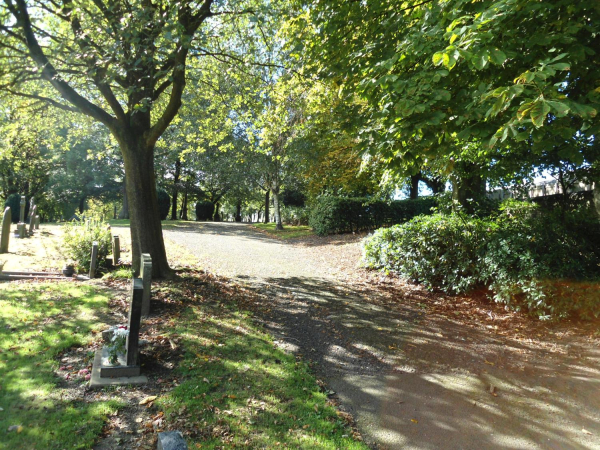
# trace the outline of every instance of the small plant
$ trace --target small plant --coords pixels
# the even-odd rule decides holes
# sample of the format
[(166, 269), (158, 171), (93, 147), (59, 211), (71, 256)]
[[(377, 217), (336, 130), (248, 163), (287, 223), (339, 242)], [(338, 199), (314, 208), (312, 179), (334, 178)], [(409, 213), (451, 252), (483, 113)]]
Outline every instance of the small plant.
[(6, 263), (6, 261), (4, 260), (0, 260), (0, 274), (3, 270), (4, 266)]
[(93, 242), (98, 242), (98, 267), (103, 266), (107, 256), (111, 251), (111, 235), (109, 227), (105, 221), (97, 219), (93, 219), (88, 221), (79, 220), (75, 220), (64, 225), (63, 250), (66, 256), (76, 262), (78, 269), (85, 272), (89, 271), (91, 262), (91, 251)]
[(109, 358), (109, 362), (114, 365), (118, 364), (118, 359), (119, 355), (124, 354), (126, 349), (126, 342), (129, 332), (125, 326), (120, 326), (112, 330), (113, 332), (110, 344), (107, 347)]

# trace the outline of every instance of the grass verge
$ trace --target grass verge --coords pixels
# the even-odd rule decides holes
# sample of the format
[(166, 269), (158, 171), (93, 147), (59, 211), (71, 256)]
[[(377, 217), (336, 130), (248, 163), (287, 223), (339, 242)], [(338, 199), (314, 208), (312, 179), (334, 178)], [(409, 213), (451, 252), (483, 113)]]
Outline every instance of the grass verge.
[(262, 223), (256, 223), (251, 226), (257, 229), (264, 232), (269, 235), (284, 240), (312, 236), (315, 234), (310, 226), (299, 226), (285, 225), (283, 230), (275, 230), (276, 224), (274, 223), (270, 223), (266, 224)]
[(338, 413), (317, 381), (310, 373), (307, 364), (275, 346), (270, 336), (255, 324), (239, 304), (249, 293), (236, 286), (202, 275), (195, 275), (176, 288), (184, 292), (195, 291), (195, 298), (176, 320), (170, 322), (168, 334), (177, 335), (184, 350), (183, 358), (179, 364), (180, 384), (157, 400), (157, 406), (163, 411), (168, 428), (181, 429), (189, 438), (190, 448), (263, 448), (366, 449), (359, 436), (350, 428), (346, 418)]
[[(74, 346), (82, 346), (91, 340), (92, 326), (96, 312), (107, 308), (107, 295), (90, 287), (72, 283), (20, 283), (16, 284), (0, 284), (0, 409), (0, 448), (19, 449), (90, 448), (100, 433), (107, 414), (121, 406), (114, 400), (89, 403), (65, 394), (61, 386), (61, 380), (56, 374), (58, 367), (57, 355)], [(86, 383), (85, 377), (81, 375), (81, 383)]]

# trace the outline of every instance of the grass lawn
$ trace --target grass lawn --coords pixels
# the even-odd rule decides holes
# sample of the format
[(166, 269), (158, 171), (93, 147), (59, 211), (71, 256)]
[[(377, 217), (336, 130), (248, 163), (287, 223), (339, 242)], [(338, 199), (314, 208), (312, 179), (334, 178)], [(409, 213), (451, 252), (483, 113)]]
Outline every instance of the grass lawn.
[(355, 438), (344, 417), (338, 414), (310, 372), (307, 364), (275, 346), (270, 336), (254, 323), (249, 315), (241, 310), (235, 300), (241, 290), (218, 281), (206, 283), (206, 278), (187, 277), (189, 283), (195, 287), (194, 279), (203, 283), (195, 298), (176, 320), (171, 321), (168, 332), (181, 337), (185, 352), (178, 370), (181, 375), (180, 384), (169, 393), (158, 399), (157, 404), (165, 414), (165, 420), (190, 434), (190, 448), (263, 448), (366, 449), (365, 445)]
[[(99, 323), (95, 313), (106, 309), (108, 298), (107, 294), (88, 286), (72, 283), (0, 283), (0, 448), (15, 449), (90, 448), (100, 433), (107, 414), (117, 409), (120, 405), (116, 400), (88, 403), (79, 398), (71, 396), (61, 386), (62, 381), (58, 373), (68, 374), (68, 368), (59, 369), (58, 354), (74, 346), (81, 347), (91, 340), (93, 326)], [(68, 376), (79, 378), (81, 383), (86, 383), (85, 373), (76, 373)], [(90, 360), (93, 355), (86, 355)]]
[(266, 224), (262, 223), (256, 223), (252, 225), (252, 226), (270, 235), (284, 240), (310, 236), (314, 235), (312, 228), (308, 226), (300, 226), (284, 225), (284, 230), (275, 230), (276, 224), (274, 223), (270, 223)]

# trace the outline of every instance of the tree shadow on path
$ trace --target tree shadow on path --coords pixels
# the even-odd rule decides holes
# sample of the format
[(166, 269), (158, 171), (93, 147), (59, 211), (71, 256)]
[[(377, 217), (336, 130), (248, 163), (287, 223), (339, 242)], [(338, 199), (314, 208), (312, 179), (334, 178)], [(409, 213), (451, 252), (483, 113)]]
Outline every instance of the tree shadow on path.
[(256, 305), (255, 314), (276, 339), (276, 344), (309, 360), (314, 370), (338, 396), (343, 408), (354, 415), (369, 444), (378, 448), (461, 449), (502, 448), (579, 449), (600, 448), (600, 351), (588, 347), (571, 353), (536, 349), (526, 343), (504, 338), (484, 330), (469, 328), (447, 319), (427, 317), (416, 301), (403, 303), (402, 292), (390, 297), (383, 297), (374, 290), (317, 278), (273, 278), (258, 280), (240, 277), (262, 295), (263, 301)]

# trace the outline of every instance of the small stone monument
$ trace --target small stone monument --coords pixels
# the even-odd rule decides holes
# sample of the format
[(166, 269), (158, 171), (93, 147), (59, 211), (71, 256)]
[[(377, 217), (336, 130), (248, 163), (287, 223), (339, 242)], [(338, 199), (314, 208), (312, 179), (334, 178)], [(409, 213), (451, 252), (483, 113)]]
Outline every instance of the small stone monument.
[(12, 220), (11, 207), (6, 207), (3, 215), (1, 232), (0, 241), (0, 253), (8, 253), (9, 241), (11, 220)]
[(19, 222), (17, 225), (17, 229), (16, 236), (19, 238), (25, 238), (26, 236), (25, 212), (26, 201), (26, 197), (25, 196), (21, 196), (20, 203), (20, 211)]
[(26, 198), (25, 196), (21, 196), (20, 205), (20, 216), (19, 223), (25, 223), (25, 214)]
[(111, 364), (110, 359), (109, 350), (107, 346), (97, 351), (94, 361), (90, 383), (90, 388), (112, 385), (137, 384), (143, 384), (148, 382), (147, 377), (140, 374), (139, 351), (139, 335), (141, 323), (141, 313), (143, 290), (143, 284), (141, 278), (133, 278), (131, 287), (130, 304), (128, 323), (128, 334), (126, 339), (125, 354), (118, 354), (117, 364)]
[(152, 262), (151, 255), (147, 253), (142, 253), (141, 258), (141, 270), (144, 290), (142, 306), (142, 316), (146, 317), (149, 315), (150, 311), (151, 285), (152, 275)]
[(98, 242), (94, 240), (92, 247), (90, 266), (89, 274), (89, 278), (91, 279), (95, 278), (97, 264), (98, 254)]
[(117, 266), (119, 264), (120, 256), (120, 238), (118, 235), (114, 235), (113, 238), (112, 243), (113, 261), (113, 265)]
[(40, 216), (38, 215), (35, 216), (34, 226), (35, 230), (39, 230), (40, 224)]
[(33, 205), (31, 213), (29, 220), (29, 228), (28, 232), (29, 236), (33, 236), (34, 232), (34, 227), (35, 217), (37, 209), (37, 205)]

